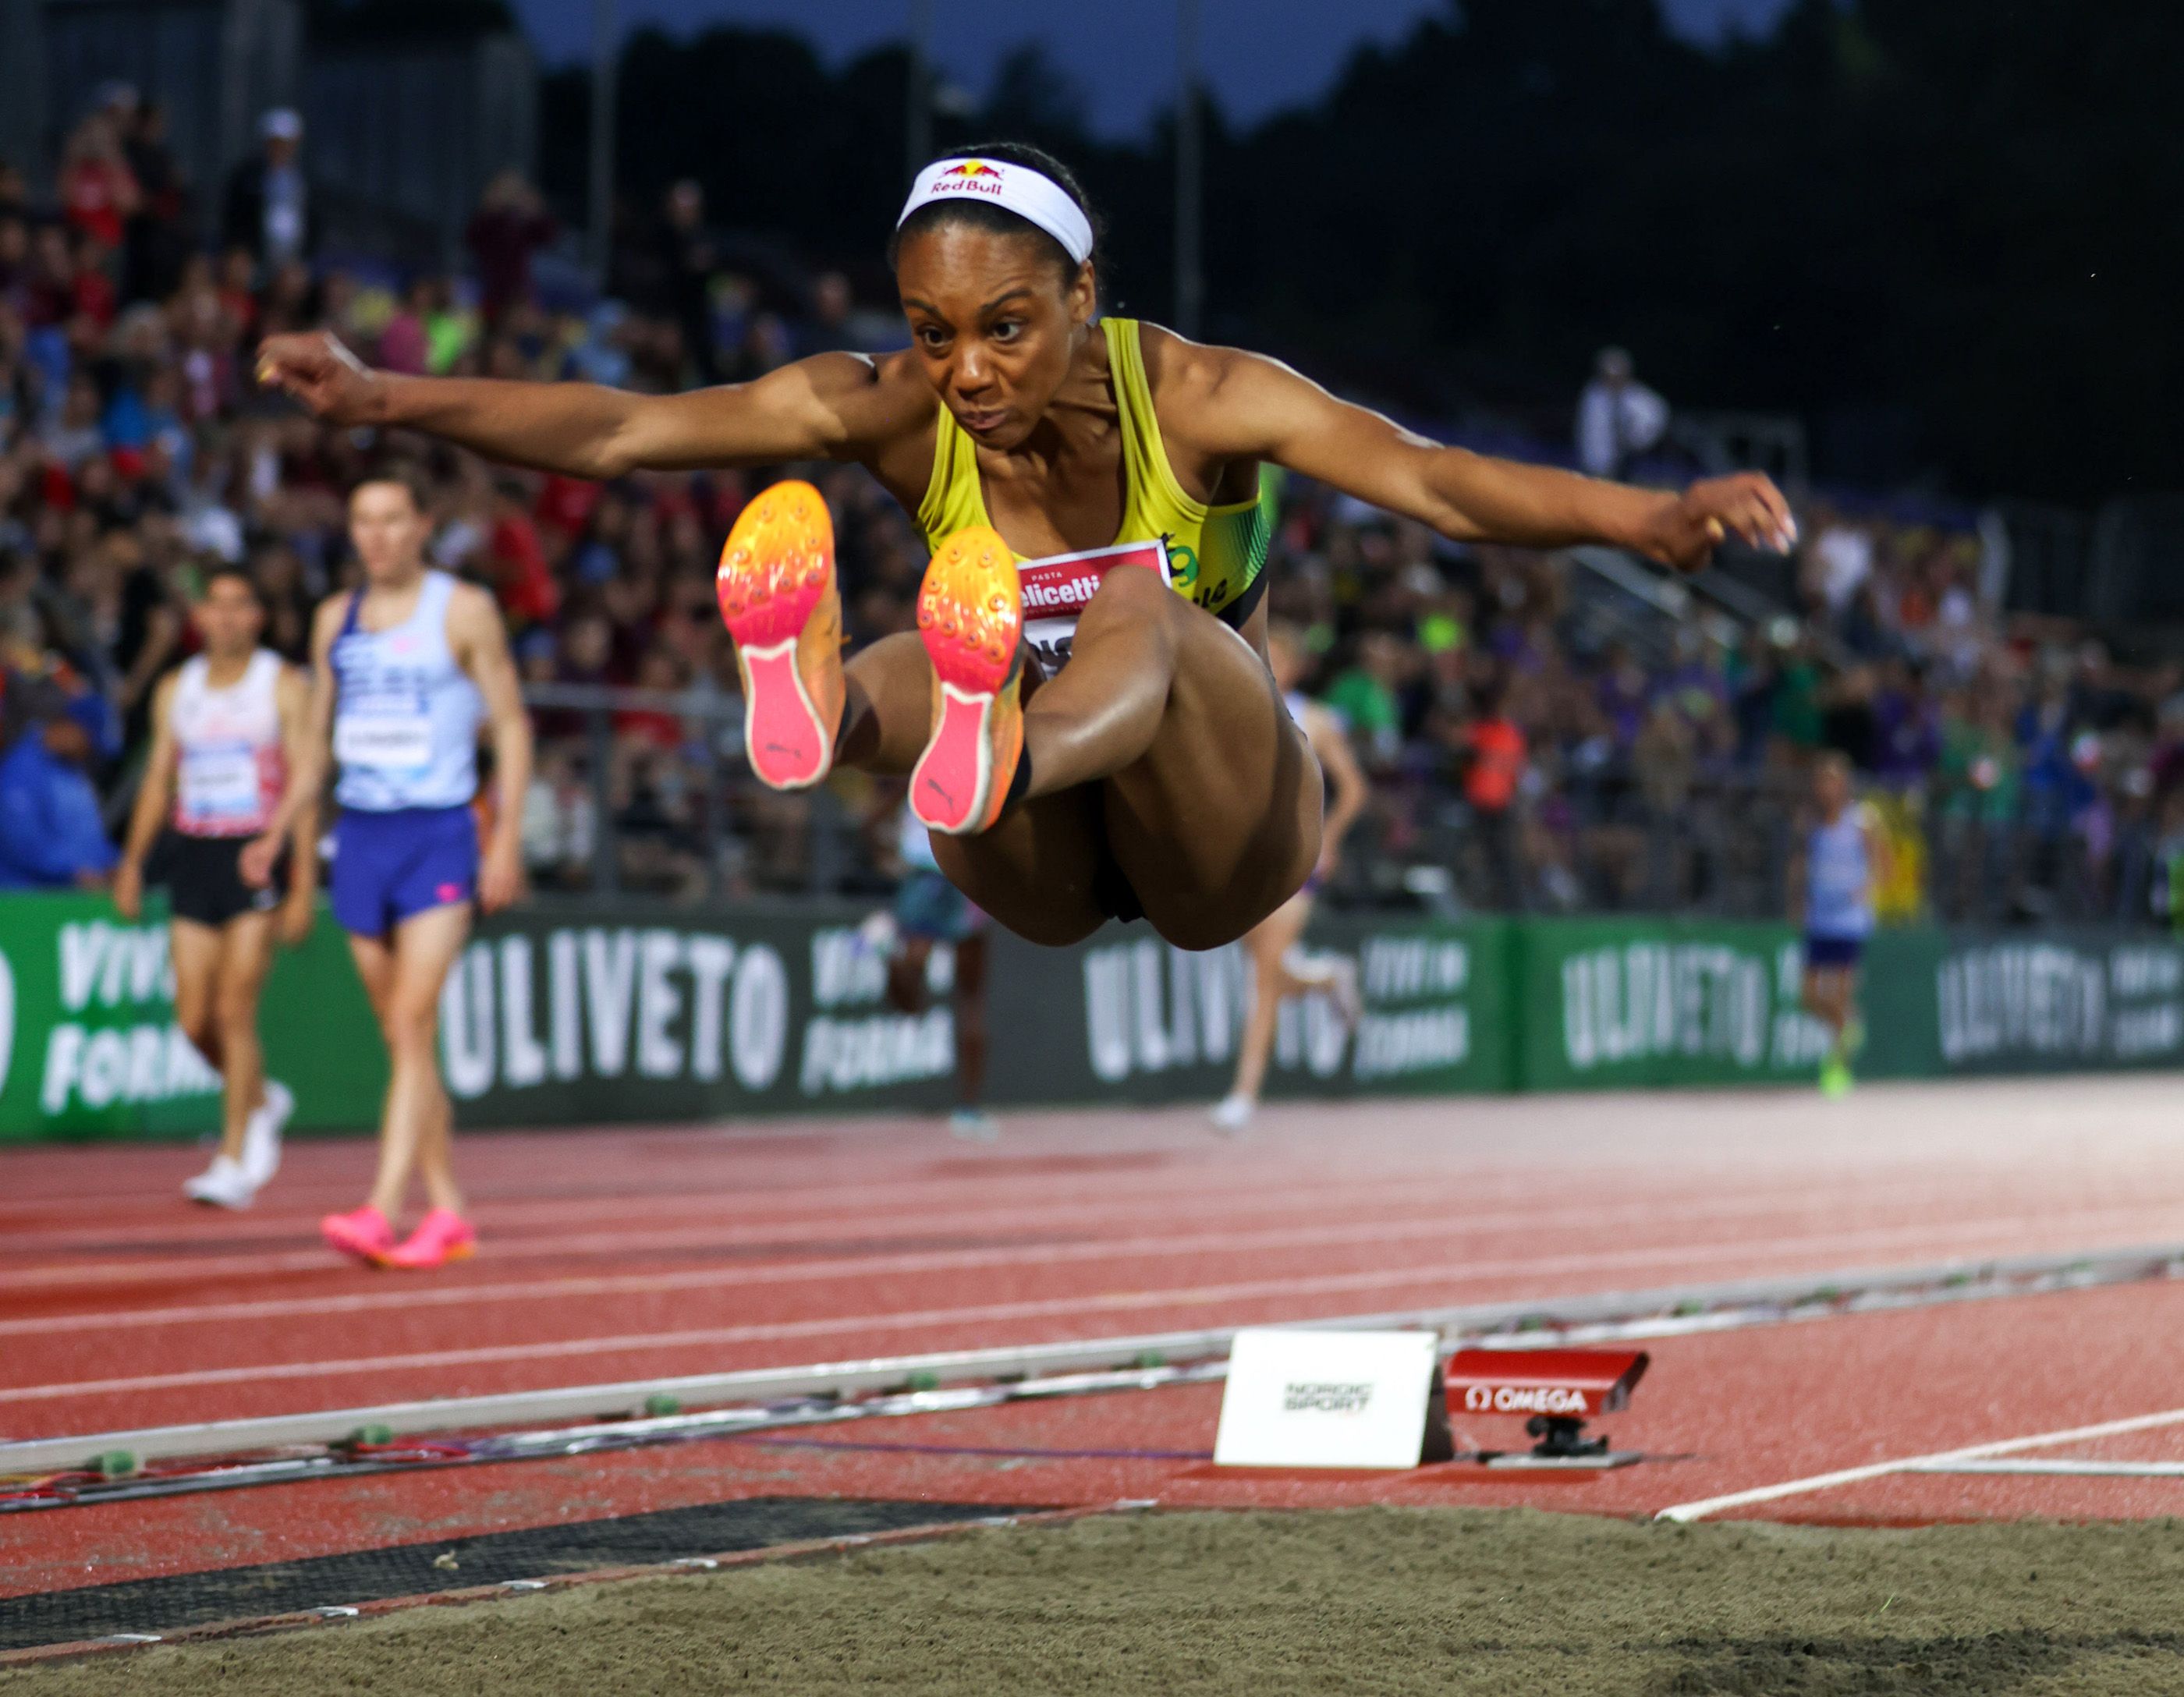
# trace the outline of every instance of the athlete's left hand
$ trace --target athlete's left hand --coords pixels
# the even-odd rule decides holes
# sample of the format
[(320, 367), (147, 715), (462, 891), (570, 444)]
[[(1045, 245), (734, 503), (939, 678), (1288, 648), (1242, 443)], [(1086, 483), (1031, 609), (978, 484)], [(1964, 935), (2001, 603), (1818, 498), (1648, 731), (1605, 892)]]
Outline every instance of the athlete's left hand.
[(524, 893), (524, 875), (519, 842), (510, 838), (498, 837), (487, 850), (480, 870), (479, 894), (482, 909), (488, 913), (498, 912), (521, 899)]
[(1783, 496), (1769, 478), (1761, 473), (1749, 472), (1696, 481), (1679, 498), (1663, 501), (1641, 545), (1641, 551), (1685, 573), (1705, 569), (1716, 547), (1731, 533), (1752, 548), (1787, 553), (1797, 541), (1797, 524)]
[(283, 842), (283, 837), (270, 834), (254, 838), (240, 850), (237, 865), (239, 876), (247, 887), (262, 889), (268, 885)]
[(281, 904), (277, 921), (278, 938), (283, 945), (291, 948), (300, 947), (307, 941), (314, 926), (315, 910), (314, 893), (307, 889), (299, 889), (291, 893)]

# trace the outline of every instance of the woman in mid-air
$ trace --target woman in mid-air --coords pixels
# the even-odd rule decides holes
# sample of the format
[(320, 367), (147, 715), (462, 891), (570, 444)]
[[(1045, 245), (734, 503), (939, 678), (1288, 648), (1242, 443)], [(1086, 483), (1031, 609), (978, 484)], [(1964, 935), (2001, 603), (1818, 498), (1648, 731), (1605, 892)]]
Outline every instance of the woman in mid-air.
[(735, 522), (716, 585), (746, 691), (746, 748), (760, 778), (784, 789), (819, 782), (836, 763), (911, 776), (911, 801), (950, 880), (996, 921), (1036, 943), (1071, 943), (1112, 917), (1144, 918), (1175, 945), (1203, 949), (1239, 938), (1301, 888), (1319, 858), (1323, 780), (1306, 737), (1284, 709), (1265, 660), (1262, 574), (1272, 529), (1259, 465), (1270, 461), (1457, 538), (1544, 547), (1605, 542), (1693, 569), (1730, 532), (1757, 546), (1787, 547), (1793, 520), (1773, 484), (1756, 474), (1703, 481), (1677, 496), (1441, 448), (1323, 389), (1274, 360), (1099, 314), (1095, 225), (1072, 176), (1048, 155), (1011, 143), (950, 154), (918, 173), (890, 250), (912, 345), (887, 356), (822, 353), (743, 384), (653, 397), (590, 385), (412, 377), (367, 370), (327, 335), (275, 337), (260, 348), (259, 373), (331, 423), (421, 430), (498, 459), (579, 476), (827, 459), (860, 463), (916, 518), (934, 552), (918, 598), (918, 627), (843, 657), (831, 524), (816, 490), (788, 481), (760, 492)]

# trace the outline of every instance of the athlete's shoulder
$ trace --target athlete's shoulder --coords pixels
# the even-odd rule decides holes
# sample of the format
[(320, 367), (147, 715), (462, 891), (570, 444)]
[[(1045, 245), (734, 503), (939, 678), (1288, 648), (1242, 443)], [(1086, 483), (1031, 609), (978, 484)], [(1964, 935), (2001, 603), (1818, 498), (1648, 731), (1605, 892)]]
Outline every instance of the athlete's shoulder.
[(1250, 357), (1235, 348), (1196, 342), (1164, 326), (1145, 320), (1137, 321), (1137, 344), (1148, 381), (1157, 398), (1210, 393), (1237, 359)]
[(1163, 431), (1217, 452), (1258, 452), (1259, 419), (1282, 409), (1298, 398), (1319, 396), (1323, 392), (1284, 363), (1267, 355), (1230, 346), (1195, 342), (1162, 326), (1141, 322), (1138, 334), (1141, 357)]
[(159, 677), (153, 688), (152, 709), (155, 723), (164, 723), (186, 677), (196, 676), (202, 670), (202, 656), (197, 656), (168, 670)]
[(878, 354), (833, 352), (814, 355), (782, 368), (776, 376), (788, 375), (805, 383), (814, 398), (827, 406), (840, 420), (850, 445), (868, 447), (928, 422), (937, 403), (933, 392), (911, 350)]
[(473, 638), (482, 636), (498, 636), (504, 639), (505, 624), (498, 602), (489, 590), (450, 574), (446, 618), (449, 635), (460, 638)]

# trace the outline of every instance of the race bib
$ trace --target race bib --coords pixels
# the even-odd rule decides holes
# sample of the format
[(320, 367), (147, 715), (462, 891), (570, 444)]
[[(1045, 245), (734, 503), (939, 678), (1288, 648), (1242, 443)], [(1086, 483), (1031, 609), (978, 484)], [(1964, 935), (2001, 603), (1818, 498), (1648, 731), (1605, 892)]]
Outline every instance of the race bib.
[(260, 811), (262, 799), (259, 763), (254, 749), (231, 746), (189, 748), (183, 751), (179, 771), (180, 807), (185, 816), (194, 821), (212, 821), (254, 819)]
[(361, 767), (386, 771), (422, 770), (432, 763), (432, 737), (430, 719), (421, 712), (349, 713), (337, 719), (333, 746), (337, 761), (345, 767)]
[(1139, 566), (1157, 571), (1165, 583), (1168, 576), (1167, 551), (1162, 541), (1126, 543), (1095, 550), (1025, 561), (1019, 567), (1024, 638), (1038, 655), (1049, 676), (1067, 664), (1078, 620), (1108, 572), (1121, 566)]

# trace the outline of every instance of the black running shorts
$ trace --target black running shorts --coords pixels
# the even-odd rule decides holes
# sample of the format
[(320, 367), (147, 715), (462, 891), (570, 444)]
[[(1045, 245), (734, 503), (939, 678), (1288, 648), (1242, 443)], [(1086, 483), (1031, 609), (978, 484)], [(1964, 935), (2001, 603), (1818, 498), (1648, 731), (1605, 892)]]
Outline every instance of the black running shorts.
[(148, 881), (167, 887), (173, 917), (217, 928), (248, 913), (270, 911), (280, 904), (287, 885), (286, 854), (276, 864), (269, 886), (254, 889), (242, 881), (239, 869), (239, 855), (251, 838), (244, 837), (194, 837), (170, 830), (159, 842), (148, 871)]

